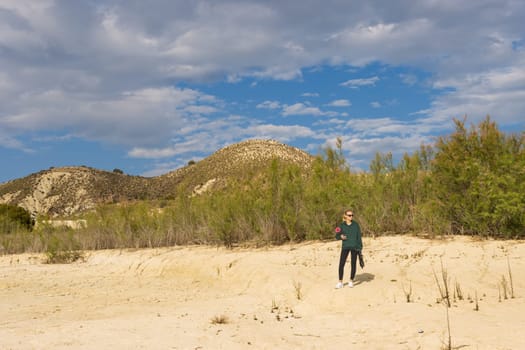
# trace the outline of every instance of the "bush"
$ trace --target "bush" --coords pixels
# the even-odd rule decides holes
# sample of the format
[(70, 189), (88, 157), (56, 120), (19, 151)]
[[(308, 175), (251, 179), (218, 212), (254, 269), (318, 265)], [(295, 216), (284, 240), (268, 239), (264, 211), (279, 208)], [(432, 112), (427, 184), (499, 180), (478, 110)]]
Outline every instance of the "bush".
[(15, 231), (20, 229), (24, 229), (30, 231), (34, 225), (34, 221), (31, 217), (31, 215), (28, 211), (21, 207), (13, 205), (5, 204), (0, 204), (0, 233), (11, 233)]
[(71, 263), (84, 258), (84, 255), (80, 248), (78, 243), (70, 232), (64, 236), (60, 237), (59, 235), (54, 234), (48, 235), (46, 255), (47, 257), (46, 263), (53, 264), (60, 264)]
[(488, 116), (479, 126), (472, 126), (470, 130), (466, 129), (464, 121), (455, 120), (456, 130), (451, 136), (438, 138), (436, 154), (432, 169), (432, 180), (435, 185), (435, 196), (441, 205), (440, 210), (444, 220), (449, 221), (452, 233), (460, 233), (508, 237), (523, 237), (525, 224), (525, 197), (524, 193), (525, 183), (524, 171), (525, 167), (525, 135), (507, 135), (500, 131)]

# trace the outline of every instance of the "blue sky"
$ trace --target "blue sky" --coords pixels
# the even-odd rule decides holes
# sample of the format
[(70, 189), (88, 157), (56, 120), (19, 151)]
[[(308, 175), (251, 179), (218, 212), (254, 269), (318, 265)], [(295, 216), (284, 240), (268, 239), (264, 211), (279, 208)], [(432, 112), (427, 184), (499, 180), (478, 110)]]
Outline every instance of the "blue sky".
[(252, 138), (275, 139), (315, 154), (341, 136), (346, 158), (354, 170), (366, 170), (376, 152), (392, 152), (396, 158), (453, 131), (453, 118), (468, 117), (467, 124), (476, 124), (488, 114), (506, 132), (523, 132), (525, 120), (525, 2), (509, 0), (457, 1), (349, 1), (209, 1), (166, 0), (144, 1), (96, 0), (86, 1), (4, 0), (0, 1), (0, 183), (54, 166), (83, 165), (111, 171), (117, 167), (130, 175), (157, 176), (207, 156), (229, 144)]

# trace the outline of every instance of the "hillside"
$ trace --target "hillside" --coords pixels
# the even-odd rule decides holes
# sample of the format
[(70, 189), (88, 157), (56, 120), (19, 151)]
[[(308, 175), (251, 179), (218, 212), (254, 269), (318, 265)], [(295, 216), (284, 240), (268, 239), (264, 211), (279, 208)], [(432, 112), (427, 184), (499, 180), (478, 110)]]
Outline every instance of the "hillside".
[(195, 164), (184, 167), (153, 179), (155, 182), (180, 184), (179, 189), (195, 193), (214, 188), (220, 188), (232, 181), (238, 181), (248, 176), (252, 176), (265, 169), (274, 158), (287, 163), (295, 164), (306, 170), (312, 165), (313, 157), (302, 150), (271, 140), (249, 140), (225, 147)]
[(68, 167), (52, 168), (35, 173), (25, 177), (0, 184), (0, 203), (16, 204), (26, 209), (35, 215), (48, 215), (52, 217), (72, 215), (92, 208), (101, 203), (115, 203), (132, 200), (173, 198), (183, 191), (189, 195), (224, 187), (229, 183), (236, 183), (249, 176), (259, 173), (275, 158), (298, 165), (307, 170), (314, 158), (305, 152), (293, 147), (271, 140), (249, 140), (222, 148), (208, 157), (194, 164), (186, 166), (166, 174), (149, 178), (122, 174), (85, 167)]
[(83, 167), (68, 167), (52, 168), (35, 173), (23, 178), (14, 180), (0, 185), (0, 202), (19, 205), (34, 214), (46, 214), (51, 216), (70, 215), (93, 207), (98, 203), (116, 202), (124, 200), (143, 198), (148, 187), (146, 178), (131, 176), (99, 170), (81, 166)]

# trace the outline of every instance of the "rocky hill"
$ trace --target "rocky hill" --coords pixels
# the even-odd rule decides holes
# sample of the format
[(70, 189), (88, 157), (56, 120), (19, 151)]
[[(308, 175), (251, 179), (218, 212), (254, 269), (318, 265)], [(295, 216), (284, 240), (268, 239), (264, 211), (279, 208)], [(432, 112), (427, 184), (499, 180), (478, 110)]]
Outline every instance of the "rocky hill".
[(306, 170), (311, 166), (313, 160), (312, 156), (305, 152), (296, 148), (271, 140), (251, 140), (231, 145), (221, 149), (210, 156), (193, 165), (186, 166), (170, 173), (160, 176), (154, 180), (163, 183), (171, 183), (170, 179), (175, 179), (175, 183), (179, 184), (178, 189), (195, 193), (212, 188), (219, 188), (225, 186), (228, 182), (240, 180), (248, 176), (254, 176), (262, 170), (266, 168), (273, 159), (278, 159), (284, 162), (296, 164)]
[(47, 214), (51, 216), (63, 215), (67, 216), (93, 207), (98, 203), (118, 201), (144, 197), (143, 194), (147, 189), (148, 180), (145, 178), (109, 172), (86, 167), (63, 167), (59, 168), (52, 168), (35, 173), (23, 178), (14, 180), (0, 185), (0, 203), (6, 203), (19, 205), (34, 214)]
[(314, 158), (307, 153), (296, 148), (271, 140), (249, 140), (222, 148), (205, 159), (163, 175), (149, 178), (105, 171), (87, 167), (69, 167), (51, 168), (25, 177), (0, 184), (0, 203), (16, 204), (26, 209), (35, 215), (47, 215), (51, 217), (68, 216), (90, 209), (101, 203), (115, 203), (132, 200), (173, 198), (179, 194), (196, 195), (221, 188), (258, 174), (275, 158), (284, 162), (296, 164), (307, 171)]

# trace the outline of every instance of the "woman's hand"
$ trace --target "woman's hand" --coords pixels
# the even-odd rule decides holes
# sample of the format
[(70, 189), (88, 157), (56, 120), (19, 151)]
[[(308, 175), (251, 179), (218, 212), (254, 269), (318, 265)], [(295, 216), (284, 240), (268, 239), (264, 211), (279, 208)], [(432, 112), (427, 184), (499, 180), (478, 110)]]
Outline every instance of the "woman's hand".
[(341, 234), (341, 238), (342, 240), (346, 240), (347, 238), (348, 237), (344, 234)]

